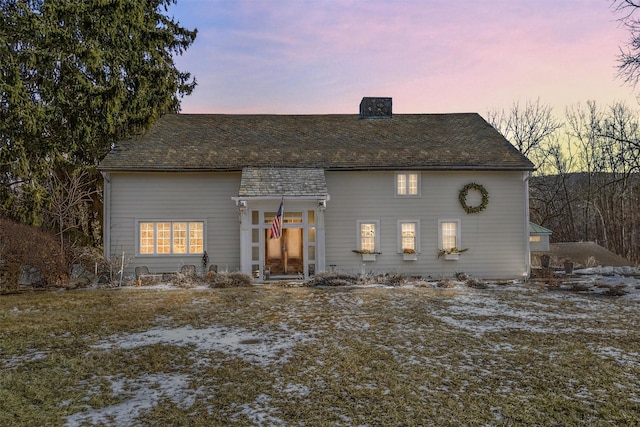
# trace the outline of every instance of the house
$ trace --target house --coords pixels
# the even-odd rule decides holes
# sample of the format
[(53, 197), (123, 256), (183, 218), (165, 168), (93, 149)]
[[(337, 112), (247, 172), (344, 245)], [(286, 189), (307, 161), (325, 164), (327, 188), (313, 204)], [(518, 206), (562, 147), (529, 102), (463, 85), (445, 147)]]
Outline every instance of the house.
[(534, 223), (530, 222), (529, 226), (529, 230), (530, 252), (550, 252), (550, 238), (552, 231), (546, 228)]
[[(239, 270), (260, 277), (308, 277), (324, 271), (365, 272), (399, 272), (410, 275), (441, 277), (463, 272), (482, 278), (521, 278), (530, 272), (528, 197), (528, 179), (535, 166), (478, 114), (392, 114), (392, 98), (362, 98), (359, 114), (325, 115), (259, 115), (165, 114), (146, 134), (119, 142), (99, 166), (104, 178), (104, 247), (107, 258), (124, 255), (130, 260), (125, 273), (131, 275), (136, 267), (145, 266), (152, 272), (178, 271), (183, 265), (195, 265), (199, 271), (211, 265), (231, 271)], [(270, 230), (282, 202), (282, 236), (272, 240)]]

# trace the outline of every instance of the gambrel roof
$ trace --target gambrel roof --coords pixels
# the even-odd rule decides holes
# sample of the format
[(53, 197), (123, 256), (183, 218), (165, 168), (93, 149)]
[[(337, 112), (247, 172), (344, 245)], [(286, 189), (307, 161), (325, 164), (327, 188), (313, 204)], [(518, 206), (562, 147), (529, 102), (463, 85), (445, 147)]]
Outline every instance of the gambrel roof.
[(535, 166), (477, 113), (457, 113), (453, 114), (397, 114), (382, 118), (363, 118), (359, 115), (232, 115), (206, 114), (166, 114), (143, 135), (119, 142), (100, 164), (101, 171), (241, 171), (244, 167), (267, 168), (320, 168), (326, 170), (531, 170)]

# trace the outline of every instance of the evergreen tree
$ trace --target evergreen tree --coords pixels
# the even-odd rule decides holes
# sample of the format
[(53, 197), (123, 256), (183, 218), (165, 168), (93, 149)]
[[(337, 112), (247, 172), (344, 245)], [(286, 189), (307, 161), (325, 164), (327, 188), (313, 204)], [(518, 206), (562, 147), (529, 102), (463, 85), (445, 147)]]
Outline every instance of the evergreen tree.
[(55, 170), (68, 169), (68, 165), (95, 166), (118, 140), (146, 130), (162, 113), (179, 111), (180, 98), (191, 93), (196, 83), (189, 73), (178, 71), (172, 56), (182, 54), (195, 40), (197, 30), (187, 30), (167, 15), (169, 6), (177, 0), (0, 0), (0, 204), (0, 212), (25, 222), (38, 224), (48, 197), (44, 184)]

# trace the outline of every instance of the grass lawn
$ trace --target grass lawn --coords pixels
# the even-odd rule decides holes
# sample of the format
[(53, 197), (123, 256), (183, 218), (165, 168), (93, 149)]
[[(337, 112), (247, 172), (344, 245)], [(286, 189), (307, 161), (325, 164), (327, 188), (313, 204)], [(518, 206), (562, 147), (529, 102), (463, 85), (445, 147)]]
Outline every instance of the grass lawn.
[(230, 289), (108, 289), (0, 296), (0, 426), (88, 425), (235, 425), (278, 426), (429, 425), (452, 426), (583, 425), (604, 426), (637, 425), (640, 412), (640, 314), (638, 300), (548, 290), (532, 285), (492, 286), (488, 289), (411, 287), (382, 288), (376, 287), (315, 288), (266, 286)]

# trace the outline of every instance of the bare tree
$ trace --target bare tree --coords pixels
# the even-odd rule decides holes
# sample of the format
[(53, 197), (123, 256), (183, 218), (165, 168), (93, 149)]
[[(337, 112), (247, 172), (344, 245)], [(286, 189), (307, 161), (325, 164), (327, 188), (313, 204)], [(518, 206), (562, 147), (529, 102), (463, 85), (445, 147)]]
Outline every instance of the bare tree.
[(539, 98), (534, 101), (526, 101), (523, 107), (519, 102), (514, 102), (507, 113), (504, 109), (500, 112), (492, 111), (488, 113), (488, 122), (506, 137), (521, 153), (530, 158), (542, 173), (549, 157), (549, 139), (563, 124), (554, 118), (552, 108), (548, 105), (541, 104)]
[(619, 75), (628, 83), (636, 86), (640, 77), (640, 19), (636, 14), (640, 8), (640, 0), (612, 0), (612, 5), (615, 13), (621, 15), (619, 21), (626, 27), (629, 32), (630, 37), (625, 48), (620, 48), (620, 53), (618, 57), (618, 67)]
[(81, 228), (84, 217), (87, 211), (87, 204), (92, 202), (91, 196), (99, 191), (94, 184), (95, 180), (89, 178), (89, 171), (83, 167), (70, 173), (65, 170), (50, 175), (47, 186), (51, 199), (50, 205), (47, 211), (56, 226), (57, 232), (60, 238), (60, 245), (62, 253), (64, 253), (64, 233), (70, 230)]
[(535, 178), (531, 181), (530, 196), (530, 210), (531, 220), (544, 226), (551, 228), (554, 232), (553, 238), (557, 241), (573, 241), (576, 233), (577, 223), (574, 205), (578, 196), (573, 190), (573, 174), (575, 157), (571, 151), (571, 146), (561, 141), (557, 134), (549, 144), (548, 150), (547, 175)]
[(633, 111), (623, 103), (619, 102), (612, 105), (604, 122), (603, 135), (606, 139), (606, 166), (608, 173), (609, 181), (607, 186), (600, 196), (607, 201), (608, 213), (612, 227), (611, 234), (612, 240), (611, 244), (616, 252), (633, 259), (640, 256), (638, 247), (640, 232), (640, 219), (637, 213), (637, 176), (640, 171), (640, 164), (638, 160), (640, 156), (640, 124), (637, 111)]
[(603, 118), (602, 112), (598, 110), (595, 101), (588, 101), (585, 108), (580, 104), (566, 108), (566, 120), (565, 130), (568, 137), (569, 144), (575, 146), (577, 169), (583, 173), (584, 178), (580, 183), (581, 204), (583, 221), (581, 221), (580, 233), (573, 236), (573, 239), (586, 240), (593, 240), (592, 227), (588, 219), (592, 217), (592, 211), (599, 209), (592, 201), (597, 193), (595, 177), (605, 169), (604, 150), (605, 142), (602, 136)]

